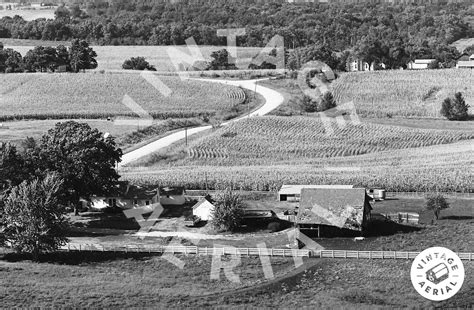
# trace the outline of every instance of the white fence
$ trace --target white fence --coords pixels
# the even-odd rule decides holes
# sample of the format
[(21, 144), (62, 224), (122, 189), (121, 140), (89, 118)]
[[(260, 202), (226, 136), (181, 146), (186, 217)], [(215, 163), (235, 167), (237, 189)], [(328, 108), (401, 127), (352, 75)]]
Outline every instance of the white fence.
[[(315, 253), (314, 252), (315, 256), (322, 258), (330, 258), (363, 259), (413, 259), (421, 252), (412, 252), (390, 251), (357, 251), (335, 250), (323, 250)], [(470, 261), (474, 260), (474, 253), (456, 253), (461, 260), (466, 260)]]
[[(434, 193), (430, 192), (387, 192), (386, 195), (387, 198), (399, 197), (420, 198), (424, 198), (428, 195)], [(469, 193), (449, 192), (441, 192), (439, 193), (448, 198), (459, 198), (470, 199), (474, 199), (474, 193)]]

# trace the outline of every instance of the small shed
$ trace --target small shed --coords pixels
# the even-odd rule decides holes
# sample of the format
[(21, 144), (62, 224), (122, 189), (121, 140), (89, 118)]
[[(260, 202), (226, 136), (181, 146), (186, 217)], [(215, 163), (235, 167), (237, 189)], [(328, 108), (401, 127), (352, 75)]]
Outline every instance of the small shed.
[(300, 198), (302, 189), (309, 188), (323, 188), (321, 189), (330, 188), (352, 188), (355, 186), (351, 185), (318, 185), (314, 184), (308, 185), (293, 185), (283, 184), (278, 194), (278, 200), (281, 201), (289, 201), (296, 202), (300, 201)]
[(301, 193), (301, 199), (296, 222), (298, 228), (303, 229), (316, 229), (319, 236), (321, 227), (323, 226), (354, 231), (361, 231), (365, 228), (369, 221), (372, 208), (365, 188), (304, 188)]
[(436, 61), (436, 59), (415, 59), (414, 61), (410, 61), (407, 65), (407, 69), (414, 70), (419, 70), (428, 69), (430, 64)]
[(203, 221), (208, 221), (212, 219), (212, 215), (214, 211), (215, 206), (210, 202), (207, 199), (203, 198), (194, 205), (192, 209), (193, 215), (197, 216), (198, 217)]

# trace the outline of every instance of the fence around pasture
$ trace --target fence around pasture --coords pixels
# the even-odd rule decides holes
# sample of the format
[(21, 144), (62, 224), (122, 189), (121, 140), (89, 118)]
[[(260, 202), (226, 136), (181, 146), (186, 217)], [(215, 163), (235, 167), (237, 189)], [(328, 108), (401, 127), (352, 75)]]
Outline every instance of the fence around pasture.
[[(413, 259), (421, 252), (399, 251), (368, 251), (334, 250), (324, 250), (314, 251), (306, 249), (289, 249), (267, 248), (246, 248), (224, 247), (220, 248), (214, 247), (180, 246), (135, 245), (115, 246), (96, 244), (77, 244), (71, 243), (61, 247), (61, 251), (110, 252), (139, 253), (148, 253), (198, 255), (214, 255), (265, 256), (290, 257), (305, 257), (343, 259)], [(455, 253), (463, 260), (474, 261), (474, 253)]]
[[(424, 198), (428, 195), (434, 193), (432, 192), (386, 192), (386, 198), (404, 197), (413, 198)], [(448, 198), (455, 198), (470, 199), (474, 199), (474, 193), (470, 193), (468, 192), (464, 193), (458, 192), (441, 192), (439, 193)]]

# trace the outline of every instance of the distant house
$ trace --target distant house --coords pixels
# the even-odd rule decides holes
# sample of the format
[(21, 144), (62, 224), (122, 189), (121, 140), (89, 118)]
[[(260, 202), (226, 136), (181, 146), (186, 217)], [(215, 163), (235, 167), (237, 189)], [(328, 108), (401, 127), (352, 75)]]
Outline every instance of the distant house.
[(184, 194), (185, 194), (185, 191), (183, 187), (164, 187), (159, 189), (160, 203), (163, 205), (184, 205), (186, 201)]
[(214, 211), (215, 206), (210, 202), (207, 199), (203, 198), (194, 205), (192, 209), (193, 215), (198, 217), (203, 221), (208, 221), (212, 219), (212, 215)]
[(428, 69), (430, 64), (436, 61), (436, 59), (415, 59), (414, 61), (410, 61), (407, 65), (407, 69), (412, 70), (419, 70)]
[(296, 222), (298, 229), (314, 229), (318, 231), (318, 237), (322, 229), (329, 228), (335, 228), (339, 230), (362, 231), (366, 226), (370, 218), (370, 213), (372, 209), (365, 188), (304, 188), (301, 192), (301, 199), (297, 216)]
[(458, 61), (456, 67), (457, 68), (466, 68), (473, 69), (474, 67), (474, 54), (473, 54), (468, 57), (466, 56), (463, 58), (462, 56)]
[(97, 210), (104, 209), (108, 207), (117, 207), (125, 210), (134, 208), (150, 206), (155, 205), (159, 202), (158, 189), (151, 189), (139, 186), (131, 185), (127, 182), (119, 182), (114, 188), (102, 194), (92, 196), (89, 200), (81, 199), (84, 207), (89, 207)]
[(353, 185), (297, 185), (291, 185), (283, 184), (278, 194), (278, 200), (281, 201), (289, 201), (296, 202), (300, 201), (300, 198), (302, 189), (307, 188), (314, 188), (327, 189), (325, 188), (334, 189), (339, 188), (343, 189), (348, 188), (353, 188)]
[(353, 59), (348, 62), (348, 67), (349, 71), (353, 72), (356, 71), (375, 71), (378, 67), (384, 69), (387, 67), (384, 63), (379, 63), (373, 62), (370, 64), (361, 60), (357, 59)]

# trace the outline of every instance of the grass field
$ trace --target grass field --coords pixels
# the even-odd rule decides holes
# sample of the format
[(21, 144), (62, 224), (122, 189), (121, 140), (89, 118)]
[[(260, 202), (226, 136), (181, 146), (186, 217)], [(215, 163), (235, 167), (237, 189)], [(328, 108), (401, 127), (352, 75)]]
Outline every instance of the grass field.
[(245, 93), (239, 88), (218, 84), (187, 80), (183, 81), (176, 77), (154, 77), (167, 87), (171, 94), (156, 89), (139, 74), (88, 73), (84, 74), (26, 74), (4, 75), (0, 76), (0, 84), (1, 104), (0, 119), (22, 119), (73, 118), (103, 118), (117, 116), (138, 116), (122, 102), (126, 94), (155, 118), (178, 118), (193, 117), (201, 115), (212, 115), (218, 112), (228, 111), (245, 100)]
[(331, 87), (336, 99), (339, 104), (353, 101), (360, 116), (385, 117), (441, 117), (439, 113), (442, 101), (448, 96), (453, 97), (455, 92), (462, 92), (466, 101), (471, 107), (471, 114), (474, 108), (474, 74), (473, 70), (445, 69), (444, 70), (402, 71), (385, 71), (345, 73), (333, 83)]
[[(122, 70), (122, 65), (125, 60), (138, 56), (145, 57), (150, 64), (155, 66), (158, 71), (164, 71), (171, 72), (183, 70), (174, 66), (173, 61), (180, 64), (184, 62), (185, 66), (192, 65), (183, 61), (183, 54), (190, 56), (191, 52), (187, 46), (92, 46), (97, 55), (98, 68), (94, 71), (107, 70)], [(33, 49), (34, 46), (41, 45), (55, 46), (59, 44), (69, 45), (69, 42), (63, 42), (39, 41), (0, 39), (6, 47), (15, 49), (24, 56), (28, 50)], [(247, 69), (252, 57), (258, 54), (262, 48), (254, 47), (237, 47), (237, 67), (241, 69)], [(227, 46), (197, 46), (201, 57), (207, 60), (212, 60), (210, 56), (212, 52), (225, 48)]]
[[(30, 7), (26, 7), (22, 9), (5, 10), (7, 9), (0, 10), (0, 18), (7, 17), (5, 16), (13, 17), (17, 15), (21, 16), (23, 19), (28, 21), (42, 18), (49, 19), (54, 19), (54, 13), (57, 8), (41, 8), (39, 5), (35, 4)], [(0, 4), (4, 9), (8, 4), (15, 5), (15, 3), (0, 3)]]

